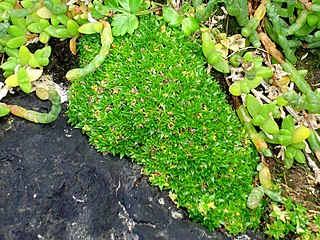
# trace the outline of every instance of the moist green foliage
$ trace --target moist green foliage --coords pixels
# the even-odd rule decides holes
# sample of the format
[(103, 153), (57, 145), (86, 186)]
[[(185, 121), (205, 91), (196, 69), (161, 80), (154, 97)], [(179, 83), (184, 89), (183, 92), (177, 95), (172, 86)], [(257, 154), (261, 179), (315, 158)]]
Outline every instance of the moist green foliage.
[[(232, 233), (244, 232), (246, 228), (258, 228), (262, 208), (252, 211), (246, 207), (246, 199), (253, 187), (252, 183), (257, 163), (256, 153), (251, 146), (235, 113), (227, 103), (225, 97), (216, 81), (206, 72), (205, 63), (200, 46), (196, 40), (191, 41), (181, 33), (166, 26), (152, 15), (141, 20), (141, 24), (135, 35), (115, 38), (109, 56), (94, 74), (74, 82), (70, 90), (69, 123), (83, 129), (90, 138), (90, 143), (102, 152), (129, 156), (135, 161), (144, 166), (144, 172), (149, 178), (152, 184), (171, 191), (170, 196), (180, 206), (187, 208), (191, 218), (202, 223), (210, 229), (217, 228), (223, 225)], [(80, 57), (83, 65), (87, 64), (99, 50), (99, 36), (85, 36), (80, 43)]]

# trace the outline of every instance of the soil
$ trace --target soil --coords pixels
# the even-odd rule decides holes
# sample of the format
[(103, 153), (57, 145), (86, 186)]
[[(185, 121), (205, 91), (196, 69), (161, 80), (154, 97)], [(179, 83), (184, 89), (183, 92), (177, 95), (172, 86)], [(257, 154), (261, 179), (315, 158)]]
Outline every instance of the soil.
[[(286, 169), (283, 162), (277, 158), (273, 157), (271, 158), (266, 158), (265, 161), (267, 163), (272, 176), (272, 180), (280, 186), (284, 196), (289, 196), (294, 200), (292, 201), (300, 203), (305, 207), (314, 212), (320, 213), (320, 184), (317, 184), (314, 175), (314, 173), (307, 164), (300, 164), (295, 162), (293, 166), (289, 169)], [(320, 63), (319, 61), (320, 53), (319, 49), (310, 49), (298, 48), (296, 54), (298, 60), (295, 66), (298, 69), (306, 69), (308, 73), (305, 78), (313, 90), (320, 87)], [(236, 108), (235, 98), (229, 93), (227, 84), (226, 83), (224, 74), (216, 73), (214, 75), (226, 95), (228, 102)], [(278, 153), (280, 149), (272, 149), (275, 157)], [(314, 157), (313, 160), (320, 164)]]
[[(320, 184), (316, 185), (315, 181), (314, 174), (307, 164), (301, 164), (295, 163), (291, 169), (285, 169), (281, 160), (277, 159), (270, 159), (269, 161), (271, 168), (273, 178), (277, 180), (281, 186), (285, 195), (290, 196), (296, 202), (300, 203), (309, 209), (320, 213)], [(320, 66), (319, 61), (320, 53), (319, 49), (307, 49), (299, 48), (296, 53), (297, 58), (298, 60), (296, 65), (297, 69), (304, 69), (308, 70), (308, 74), (306, 75), (305, 79), (313, 89), (320, 86)], [(318, 161), (314, 159), (316, 162)]]
[[(72, 239), (77, 240), (86, 239), (142, 239), (150, 240), (161, 239), (191, 239), (263, 239), (263, 235), (251, 232), (233, 238), (221, 229), (217, 231), (210, 231), (189, 219), (187, 213), (184, 209), (178, 209), (170, 199), (167, 193), (149, 185), (148, 181), (141, 173), (141, 167), (133, 163), (127, 158), (120, 160), (118, 156), (103, 155), (97, 152), (89, 145), (87, 137), (81, 133), (81, 129), (74, 129), (67, 124), (67, 118), (64, 113), (67, 107), (64, 103), (62, 115), (52, 123), (47, 125), (35, 124), (13, 116), (0, 117), (0, 240), (41, 239)], [(53, 50), (49, 66), (45, 68), (45, 73), (53, 76), (55, 82), (68, 85), (64, 77), (67, 70), (77, 65), (77, 60), (70, 53), (66, 42), (56, 41), (51, 43)], [(29, 109), (48, 111), (51, 103), (40, 101), (34, 94), (26, 95), (21, 92), (4, 98), (6, 102), (23, 106)]]

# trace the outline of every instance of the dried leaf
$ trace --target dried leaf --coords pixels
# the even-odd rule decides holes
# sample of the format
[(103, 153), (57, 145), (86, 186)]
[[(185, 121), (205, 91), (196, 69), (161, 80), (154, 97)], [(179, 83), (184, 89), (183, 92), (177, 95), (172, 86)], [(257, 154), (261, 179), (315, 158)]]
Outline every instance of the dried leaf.
[(259, 173), (259, 179), (260, 183), (263, 187), (265, 189), (271, 189), (271, 175), (268, 167), (264, 165), (262, 169)]
[(79, 35), (75, 35), (77, 36), (72, 37), (69, 42), (69, 48), (72, 54), (75, 55), (77, 54), (76, 49), (76, 41)]

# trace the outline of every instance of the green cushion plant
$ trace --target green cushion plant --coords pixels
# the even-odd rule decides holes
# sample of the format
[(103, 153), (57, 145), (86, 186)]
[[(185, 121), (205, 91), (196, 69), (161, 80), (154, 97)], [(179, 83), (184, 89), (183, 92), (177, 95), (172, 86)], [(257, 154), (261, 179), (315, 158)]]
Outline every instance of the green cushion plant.
[[(81, 40), (83, 53), (82, 59), (83, 67), (70, 70), (66, 76), (68, 80), (75, 81), (71, 103), (70, 122), (81, 128), (89, 134), (91, 143), (101, 151), (128, 156), (145, 166), (144, 172), (153, 184), (170, 191), (171, 198), (180, 206), (186, 207), (194, 219), (201, 221), (211, 229), (224, 225), (232, 233), (242, 231), (247, 227), (255, 228), (266, 194), (271, 200), (287, 205), (279, 190), (272, 183), (268, 166), (262, 163), (258, 167), (260, 184), (253, 188), (249, 176), (253, 176), (255, 154), (250, 147), (245, 151), (247, 141), (230, 107), (226, 106), (224, 97), (216, 83), (205, 72), (199, 51), (200, 41), (194, 40), (190, 43), (182, 34), (167, 27), (153, 18), (138, 31), (138, 36), (118, 38), (112, 45), (113, 37), (134, 34), (139, 25), (138, 16), (156, 12), (162, 8), (163, 20), (171, 27), (180, 28), (184, 35), (195, 39), (202, 32), (202, 51), (209, 65), (218, 71), (225, 73), (234, 81), (229, 89), (231, 94), (247, 99), (242, 105), (236, 104), (239, 118), (259, 153), (271, 158), (272, 154), (266, 142), (277, 145), (272, 150), (280, 148), (279, 154), (286, 168), (291, 168), (294, 162), (303, 163), (307, 161), (315, 174), (315, 184), (320, 183), (319, 168), (309, 155), (306, 138), (314, 156), (319, 160), (320, 146), (317, 124), (309, 123), (319, 112), (319, 89), (312, 89), (304, 79), (307, 70), (297, 70), (292, 64), (296, 62), (295, 51), (299, 45), (308, 48), (320, 47), (320, 0), (312, 0), (306, 4), (291, 0), (263, 1), (249, 14), (247, 0), (217, 0), (185, 2), (180, 9), (174, 8), (168, 4), (164, 6), (145, 0), (77, 1), (67, 4), (61, 0), (21, 0), (2, 0), (0, 4), (0, 51), (8, 57), (1, 67), (6, 80), (0, 84), (0, 100), (13, 88), (17, 88), (27, 93), (36, 90), (36, 95), (43, 100), (50, 99), (53, 105), (50, 113), (41, 113), (0, 102), (0, 118), (10, 113), (33, 122), (50, 123), (58, 117), (61, 109), (60, 98), (52, 83), (43, 90), (37, 82), (49, 60), (51, 50), (49, 38), (71, 38), (70, 48), (74, 54), (78, 34), (91, 34), (100, 33), (100, 42), (95, 35)], [(264, 47), (289, 76), (279, 76), (279, 67), (271, 68), (257, 52), (239, 52), (242, 44), (237, 43), (237, 50), (231, 47), (236, 35), (228, 37), (205, 23), (215, 11), (218, 2), (224, 5), (229, 15), (235, 17), (242, 29), (241, 34), (255, 47)], [(289, 231), (279, 234), (283, 227), (279, 221), (265, 233), (274, 236), (287, 235)], [(113, 48), (110, 60), (102, 66), (101, 71), (85, 79), (77, 80), (85, 75), (93, 73), (104, 61), (111, 47)], [(28, 49), (29, 40), (43, 42), (46, 46), (33, 52)], [(310, 234), (306, 231), (307, 223), (294, 228), (285, 227), (299, 235)], [(240, 204), (247, 195), (247, 207), (256, 210), (249, 215)], [(261, 88), (267, 90), (276, 86), (277, 90), (269, 96), (261, 96)], [(231, 66), (239, 69), (241, 74), (234, 78)], [(282, 48), (284, 56), (276, 49), (273, 42)], [(289, 81), (297, 87), (289, 88)], [(260, 30), (260, 24), (267, 33)], [(87, 98), (88, 104), (82, 103)]]
[[(143, 173), (148, 176), (151, 183), (161, 189), (170, 190), (170, 196), (177, 205), (188, 209), (191, 218), (202, 223), (210, 229), (219, 228), (222, 224), (231, 233), (243, 232), (248, 228), (258, 228), (262, 208), (251, 210), (246, 207), (246, 200), (253, 187), (253, 179), (257, 162), (257, 155), (244, 132), (243, 128), (231, 106), (226, 103), (225, 96), (218, 84), (206, 71), (204, 59), (198, 39), (191, 41), (179, 31), (167, 26), (153, 15), (142, 18), (139, 27), (133, 36), (121, 36), (115, 38), (107, 59), (95, 73), (74, 81), (70, 90), (70, 101), (68, 110), (69, 122), (84, 131), (90, 138), (90, 143), (100, 151), (106, 153), (125, 155), (144, 166)], [(100, 48), (99, 35), (84, 36), (80, 41), (80, 61), (83, 66), (89, 63)]]

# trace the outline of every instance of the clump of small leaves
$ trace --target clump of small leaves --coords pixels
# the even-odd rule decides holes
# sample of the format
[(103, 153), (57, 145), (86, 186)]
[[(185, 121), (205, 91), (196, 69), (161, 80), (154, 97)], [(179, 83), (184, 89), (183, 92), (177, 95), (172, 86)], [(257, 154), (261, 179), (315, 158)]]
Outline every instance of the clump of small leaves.
[[(258, 228), (263, 203), (254, 211), (246, 207), (246, 200), (253, 187), (253, 178), (256, 173), (257, 156), (232, 108), (226, 102), (225, 97), (216, 81), (206, 71), (205, 62), (199, 41), (189, 39), (181, 32), (165, 25), (154, 16), (147, 16), (141, 19), (140, 25), (133, 36), (121, 36), (115, 38), (107, 59), (94, 74), (74, 81), (70, 91), (70, 103), (68, 111), (69, 123), (81, 129), (90, 137), (90, 143), (100, 151), (106, 153), (125, 155), (144, 166), (144, 172), (152, 184), (169, 191), (170, 197), (177, 205), (188, 209), (191, 218), (202, 223), (210, 229), (218, 228), (223, 226), (231, 233), (243, 232), (248, 228)], [(84, 36), (80, 41), (80, 58), (83, 65), (87, 64), (96, 54), (99, 48), (99, 36)]]
[(282, 205), (276, 204), (272, 204), (272, 210), (270, 216), (271, 222), (267, 226), (268, 230), (264, 232), (275, 239), (281, 239), (291, 234), (295, 234), (299, 235), (300, 239), (319, 239), (320, 235), (319, 221), (320, 219), (319, 214), (315, 213), (311, 213), (301, 204), (292, 202), (291, 198), (283, 200)]

